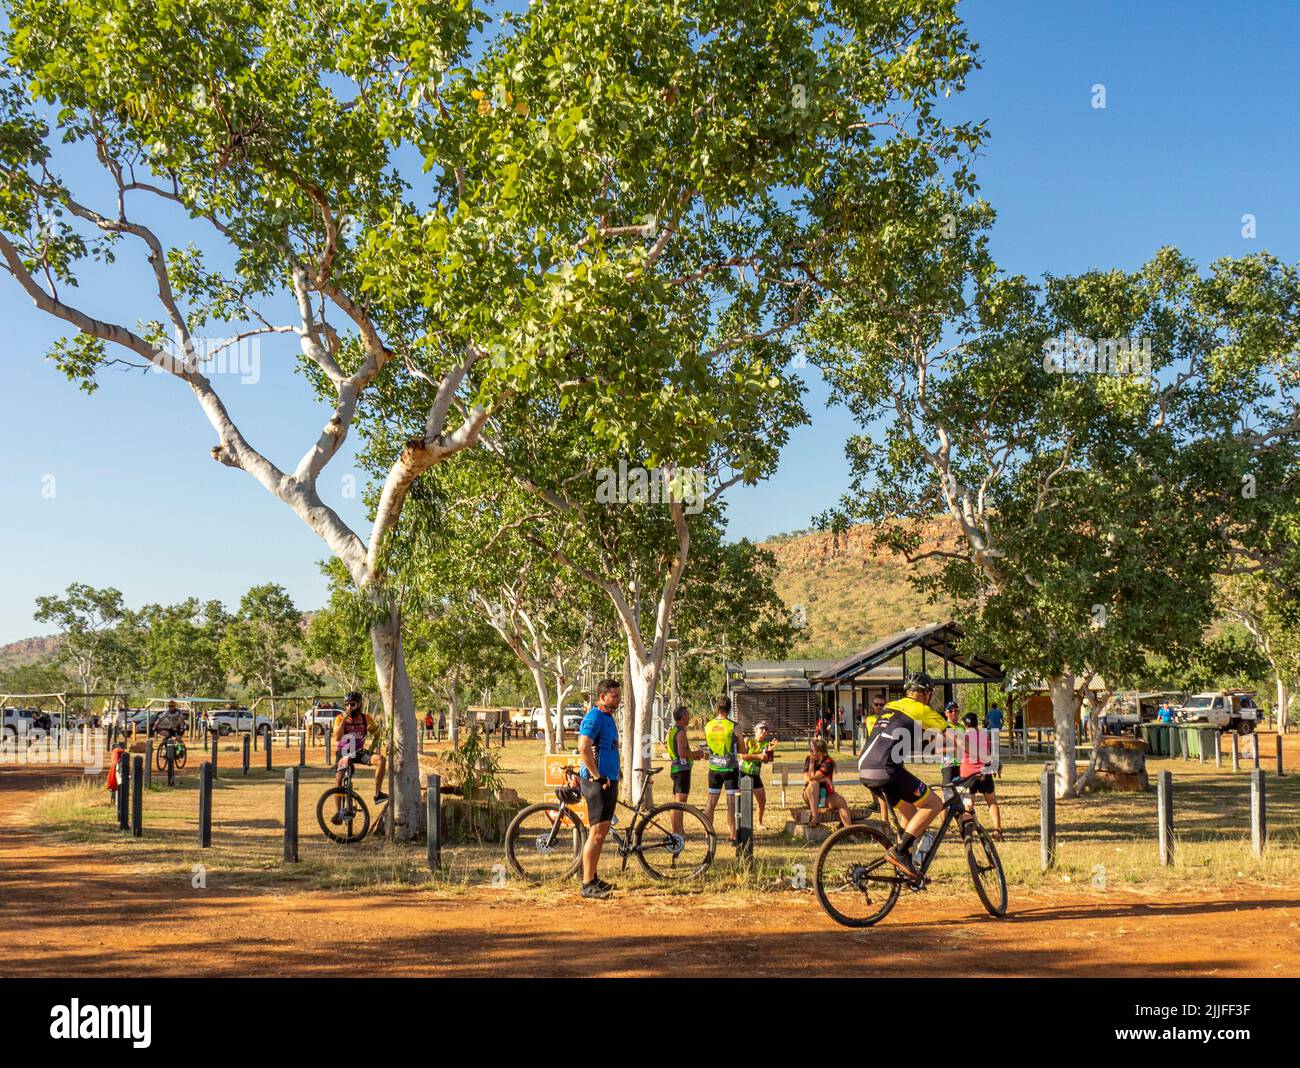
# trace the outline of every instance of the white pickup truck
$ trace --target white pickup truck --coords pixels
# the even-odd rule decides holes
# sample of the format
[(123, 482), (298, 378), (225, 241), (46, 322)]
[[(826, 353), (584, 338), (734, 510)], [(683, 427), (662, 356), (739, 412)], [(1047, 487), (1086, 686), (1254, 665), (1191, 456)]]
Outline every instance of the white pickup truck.
[(1222, 691), (1195, 694), (1177, 710), (1180, 719), (1185, 722), (1205, 722), (1217, 727), (1222, 731), (1234, 731), (1245, 734), (1253, 732), (1259, 725), (1262, 719), (1262, 714), (1251, 693), (1242, 691)]

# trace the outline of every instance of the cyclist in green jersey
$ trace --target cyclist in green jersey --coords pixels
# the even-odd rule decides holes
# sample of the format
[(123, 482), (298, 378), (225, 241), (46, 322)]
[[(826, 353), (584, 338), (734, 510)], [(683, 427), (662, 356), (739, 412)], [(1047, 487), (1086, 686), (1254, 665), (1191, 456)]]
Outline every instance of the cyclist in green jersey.
[[(689, 709), (683, 704), (676, 709), (673, 716), (674, 722), (665, 739), (665, 745), (670, 763), (670, 769), (674, 801), (688, 803), (691, 785), (691, 766), (693, 761), (704, 759), (708, 753), (702, 749), (692, 749), (686, 732), (689, 721)], [(670, 814), (673, 832), (680, 835), (682, 831), (682, 811), (675, 810)]]
[(761, 776), (762, 764), (772, 762), (777, 739), (769, 733), (767, 722), (761, 721), (755, 724), (753, 735), (745, 738), (744, 748), (739, 767), (741, 784), (749, 780), (757, 807), (758, 827), (764, 827), (765, 791)]

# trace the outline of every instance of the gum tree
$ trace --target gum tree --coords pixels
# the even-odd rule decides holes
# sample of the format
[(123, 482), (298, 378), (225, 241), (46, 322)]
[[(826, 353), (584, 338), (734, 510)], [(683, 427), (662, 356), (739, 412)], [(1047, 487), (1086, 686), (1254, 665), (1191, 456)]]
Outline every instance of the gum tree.
[[(932, 117), (930, 99), (958, 84), (972, 62), (951, 0), (916, 0), (889, 5), (772, 0), (651, 0), (633, 5), (547, 0), (491, 29), (470, 2), (373, 4), (363, 0), (149, 3), (138, 0), (8, 0), (5, 80), (0, 86), (0, 261), (35, 306), (70, 331), (50, 352), (59, 367), (88, 389), (105, 366), (121, 361), (154, 368), (191, 395), (214, 432), (213, 460), (251, 475), (321, 537), (369, 604), (377, 682), (394, 731), (393, 795), (397, 837), (420, 830), (414, 711), (386, 545), (421, 474), (475, 442), (492, 408), (509, 395), (562, 397), (565, 409), (617, 452), (685, 464), (677, 445), (696, 433), (719, 392), (697, 387), (721, 374), (740, 395), (769, 380), (781, 357), (775, 342), (807, 312), (817, 283), (806, 268), (819, 236), (806, 230), (802, 201), (838, 165), (911, 179), (924, 173), (927, 153), (950, 151), (954, 137)], [(248, 339), (289, 342), (324, 425), (293, 465), (279, 467), (237, 422), (211, 364)], [(385, 428), (368, 535), (350, 528), (320, 490), (324, 469), (341, 452), (360, 413)], [(129, 253), (142, 268), (139, 306), (110, 310), (74, 288), (87, 266), (127, 271)]]
[[(887, 234), (864, 232), (848, 216), (831, 273), (837, 293), (814, 328), (816, 354), (839, 396), (868, 431), (849, 442), (855, 478), (845, 515), (876, 524), (880, 543), (932, 566), (916, 585), (959, 606), (971, 643), (1044, 681), (1053, 699), (1058, 790), (1063, 796), (1083, 790), (1091, 775), (1076, 776), (1074, 721), (1089, 679), (1139, 675), (1151, 654), (1187, 660), (1215, 615), (1214, 578), (1252, 555), (1250, 529), (1263, 501), (1240, 492), (1259, 470), (1276, 486), (1285, 463), (1277, 449), (1300, 429), (1290, 388), (1300, 327), (1297, 273), (1266, 255), (1220, 261), (1204, 272), (1170, 248), (1136, 271), (1094, 271), (1037, 285), (998, 274), (983, 245), (989, 210), (937, 187), (916, 200), (912, 222)], [(945, 515), (961, 534), (956, 549), (922, 549), (916, 521)], [(884, 241), (911, 266), (873, 289), (861, 285), (864, 269), (877, 262)], [(1102, 365), (1084, 370), (1080, 354)]]

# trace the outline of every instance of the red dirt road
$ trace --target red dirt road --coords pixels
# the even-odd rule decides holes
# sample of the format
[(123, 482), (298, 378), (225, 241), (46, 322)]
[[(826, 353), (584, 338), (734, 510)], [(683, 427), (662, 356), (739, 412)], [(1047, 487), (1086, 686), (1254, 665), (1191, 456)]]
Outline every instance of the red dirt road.
[(1000, 922), (984, 916), (973, 896), (947, 899), (933, 892), (904, 899), (882, 926), (861, 933), (837, 927), (821, 912), (812, 894), (760, 895), (744, 910), (723, 895), (663, 896), (639, 892), (606, 902), (544, 901), (525, 892), (476, 889), (452, 893), (421, 889), (362, 893), (196, 890), (117, 870), (90, 847), (61, 841), (23, 824), (18, 815), (40, 789), (74, 769), (0, 768), (0, 974), (12, 976), (202, 975), (213, 976), (401, 975), (422, 976), (796, 976), (806, 974), (813, 960), (820, 975), (937, 974), (1021, 976), (1300, 976), (1300, 892), (1243, 888), (1244, 904), (1217, 890), (1207, 899), (1158, 900), (1130, 892), (1096, 893), (1080, 889), (1058, 894), (1012, 890), (1012, 914)]

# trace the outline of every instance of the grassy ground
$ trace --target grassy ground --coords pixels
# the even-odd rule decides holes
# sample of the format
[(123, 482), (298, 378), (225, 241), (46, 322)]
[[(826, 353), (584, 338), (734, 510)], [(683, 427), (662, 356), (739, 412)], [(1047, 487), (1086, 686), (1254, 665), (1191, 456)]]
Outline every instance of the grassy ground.
[[(226, 882), (286, 890), (296, 887), (383, 890), (434, 884), (445, 890), (499, 883), (509, 878), (499, 844), (446, 844), (442, 871), (429, 873), (423, 848), (372, 839), (350, 848), (327, 842), (316, 825), (316, 801), (333, 780), (320, 749), (308, 750), (309, 767), (303, 770), (299, 813), (300, 863), (282, 862), (283, 768), (297, 759), (297, 751), (274, 750), (275, 771), (262, 771), (259, 753), (247, 778), (240, 773), (237, 748), (230, 742), (222, 749), (214, 799), (213, 849), (197, 846), (197, 765), (206, 757), (199, 746), (173, 788), (155, 784), (144, 797), (145, 838), (136, 840), (119, 832), (99, 777), (45, 792), (32, 809), (31, 824), (77, 841), (102, 844), (117, 865), (141, 874), (220, 873)], [(1243, 879), (1262, 885), (1300, 885), (1300, 774), (1277, 779), (1266, 757), (1270, 840), (1264, 859), (1251, 856), (1249, 812), (1249, 774), (1197, 761), (1148, 759), (1149, 774), (1170, 769), (1174, 783), (1176, 848), (1173, 867), (1158, 865), (1155, 794), (1109, 794), (1057, 803), (1058, 867), (1046, 873), (1039, 871), (1039, 760), (1007, 763), (998, 790), (1006, 839), (1000, 849), (1010, 882), (1019, 887), (1075, 884), (1160, 890), (1224, 884)], [(745, 897), (783, 891), (810, 877), (817, 849), (780, 834), (789, 814), (769, 771), (766, 828), (758, 830), (755, 871), (746, 874), (734, 862), (721, 806), (716, 821), (720, 839), (717, 861), (703, 882), (658, 889), (675, 894), (725, 890)], [(530, 801), (551, 796), (543, 786), (541, 742), (510, 742), (501, 755), (504, 782)], [(967, 880), (963, 853), (950, 838), (931, 869), (938, 883)], [(853, 805), (867, 805), (866, 792), (856, 783), (847, 746), (841, 755), (840, 787)], [(633, 863), (617, 880), (628, 888), (652, 885)], [(696, 773), (690, 801), (703, 808), (706, 797), (705, 775)], [(1300, 770), (1300, 739), (1288, 738), (1289, 766)], [(571, 892), (572, 887), (528, 889), (540, 897)], [(787, 805), (799, 805), (797, 776), (792, 774)], [(776, 759), (795, 762), (802, 755), (788, 744)], [(933, 784), (939, 777), (936, 766), (918, 772)], [(987, 826), (992, 822), (981, 801), (977, 811)], [(1262, 753), (1272, 754), (1272, 736), (1265, 737)], [(369, 791), (369, 771), (362, 771), (363, 789)]]

